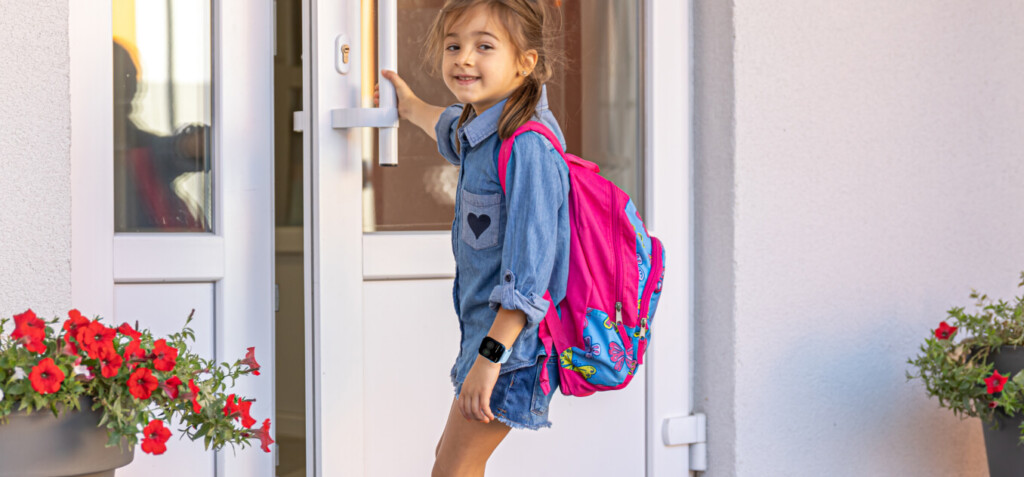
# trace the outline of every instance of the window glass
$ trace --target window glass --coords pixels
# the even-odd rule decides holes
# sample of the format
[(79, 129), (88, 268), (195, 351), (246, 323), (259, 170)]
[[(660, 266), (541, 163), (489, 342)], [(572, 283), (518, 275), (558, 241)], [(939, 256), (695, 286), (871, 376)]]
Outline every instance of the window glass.
[[(642, 120), (640, 3), (633, 0), (558, 0), (564, 32), (560, 42), (568, 60), (547, 84), (549, 105), (564, 132), (568, 151), (600, 165), (603, 175), (628, 193), (643, 214), (643, 182)], [(449, 230), (452, 222), (458, 171), (438, 154), (436, 144), (423, 131), (404, 120), (399, 130), (399, 167), (380, 167), (378, 163), (376, 129), (364, 128), (364, 231)], [(444, 0), (398, 0), (399, 72), (415, 92), (428, 103), (446, 106), (456, 102), (441, 79), (433, 76), (423, 67), (421, 46), (430, 25)], [(376, 81), (375, 0), (364, 0), (362, 69), (369, 74), (362, 78), (364, 107), (372, 106), (373, 85)]]
[(113, 0), (113, 43), (115, 232), (212, 232), (211, 121), (212, 116), (211, 25), (211, 6), (209, 0)]

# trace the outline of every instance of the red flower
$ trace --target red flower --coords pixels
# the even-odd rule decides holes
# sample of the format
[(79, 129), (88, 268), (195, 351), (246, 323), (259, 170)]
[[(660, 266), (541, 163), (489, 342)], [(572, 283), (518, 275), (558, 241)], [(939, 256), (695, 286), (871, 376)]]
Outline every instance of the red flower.
[(177, 399), (179, 395), (179, 387), (182, 383), (179, 377), (173, 376), (164, 382), (159, 385), (171, 399)]
[(154, 368), (159, 371), (172, 371), (176, 363), (176, 358), (178, 354), (178, 350), (173, 347), (167, 346), (165, 338), (155, 341), (152, 357), (153, 357)]
[(255, 432), (256, 437), (260, 438), (262, 450), (269, 453), (270, 452), (269, 445), (275, 442), (270, 436), (269, 430), (270, 426), (270, 419), (268, 418), (263, 422), (262, 426), (259, 430)]
[(125, 348), (124, 359), (128, 364), (129, 369), (134, 369), (139, 362), (146, 362), (146, 353), (141, 347), (141, 340), (137, 338), (131, 341)]
[(239, 403), (239, 407), (241, 414), (241, 422), (244, 427), (249, 428), (257, 422), (250, 414), (250, 410), (252, 403), (252, 401), (241, 400)]
[(1006, 376), (1001, 376), (998, 371), (994, 371), (992, 375), (984, 380), (987, 386), (987, 393), (991, 394), (1002, 391), (1006, 382), (1010, 379)]
[(69, 310), (69, 319), (64, 322), (63, 327), (65, 331), (64, 340), (66, 344), (65, 348), (69, 350), (73, 354), (78, 354), (78, 347), (71, 341), (74, 339), (81, 343), (81, 334), (83, 330), (87, 328), (89, 324), (89, 320), (83, 316), (77, 309)]
[(16, 340), (20, 340), (27, 350), (36, 353), (42, 353), (46, 351), (46, 347), (43, 341), (45, 337), (46, 324), (43, 320), (39, 319), (31, 309), (19, 315), (14, 315), (14, 319), (16, 328), (11, 337)]
[(993, 409), (997, 407), (998, 405), (999, 404), (995, 401), (991, 401), (988, 403), (988, 407)]
[(45, 335), (45, 330), (46, 326), (44, 321), (38, 318), (33, 311), (30, 309), (21, 314), (13, 316), (16, 328), (11, 337), (16, 340), (24, 336), (29, 336), (35, 338), (42, 339)]
[(940, 323), (939, 328), (935, 332), (935, 336), (937, 339), (944, 340), (948, 339), (957, 331), (957, 327), (950, 326), (944, 321)]
[(240, 362), (249, 366), (252, 370), (254, 375), (258, 376), (260, 375), (259, 371), (260, 367), (254, 356), (254, 347), (249, 347), (246, 354), (245, 358)]
[(55, 364), (52, 358), (45, 358), (37, 365), (32, 370), (29, 377), (32, 388), (41, 394), (48, 394), (57, 392), (60, 388), (61, 383), (65, 379), (65, 375)]
[(188, 385), (190, 391), (192, 395), (191, 401), (193, 405), (193, 409), (194, 413), (199, 413), (203, 407), (198, 403), (199, 390), (200, 391), (199, 387), (195, 385), (194, 380), (190, 379)]
[(165, 444), (171, 435), (171, 431), (165, 427), (162, 421), (158, 420), (152, 420), (143, 430), (144, 438), (141, 447), (144, 452), (155, 455), (160, 455), (166, 451), (166, 446)]
[(107, 347), (113, 348), (113, 340), (116, 336), (116, 330), (107, 327), (97, 321), (93, 321), (81, 333), (81, 343), (86, 350), (90, 358), (99, 359), (101, 350)]
[(134, 339), (138, 339), (141, 338), (142, 334), (136, 330), (127, 323), (124, 323), (117, 328), (117, 329), (122, 335), (130, 337)]
[(131, 374), (128, 380), (129, 392), (138, 399), (148, 399), (152, 393), (158, 386), (158, 380), (148, 368), (140, 368)]
[(99, 357), (101, 366), (101, 375), (105, 378), (111, 378), (117, 375), (123, 363), (121, 356), (117, 354), (116, 350), (112, 347), (104, 347), (100, 349)]
[(226, 397), (226, 403), (223, 409), (224, 416), (231, 417), (232, 415), (241, 412), (236, 402), (236, 394), (232, 394)]

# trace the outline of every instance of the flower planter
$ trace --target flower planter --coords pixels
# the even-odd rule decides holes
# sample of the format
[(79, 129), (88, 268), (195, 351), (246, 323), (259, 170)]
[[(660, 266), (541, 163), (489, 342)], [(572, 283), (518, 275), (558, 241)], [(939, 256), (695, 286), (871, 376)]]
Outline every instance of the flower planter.
[(114, 469), (132, 463), (134, 448), (104, 447), (108, 440), (106, 427), (97, 427), (101, 418), (101, 413), (90, 409), (93, 401), (84, 397), (80, 399), (80, 411), (65, 412), (56, 418), (49, 412), (35, 412), (30, 415), (19, 413), (8, 416), (8, 423), (0, 425), (0, 477), (114, 477)]
[[(1019, 477), (1024, 467), (1024, 446), (1018, 444), (1022, 432), (1019, 427), (1024, 419), (1021, 413), (1013, 417), (1009, 417), (999, 409), (995, 414), (995, 421), (999, 429), (991, 429), (992, 421), (983, 421), (982, 424), (990, 477)], [(1024, 369), (1024, 348), (1019, 347), (1003, 346), (998, 354), (993, 355), (990, 359), (995, 363), (995, 369), (1002, 374), (1011, 376)]]

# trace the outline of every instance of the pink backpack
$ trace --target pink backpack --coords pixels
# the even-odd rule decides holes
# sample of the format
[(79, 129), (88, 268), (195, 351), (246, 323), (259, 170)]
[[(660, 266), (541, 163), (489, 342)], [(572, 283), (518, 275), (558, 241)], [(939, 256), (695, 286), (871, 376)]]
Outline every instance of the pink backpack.
[[(505, 177), (515, 138), (521, 134), (532, 131), (545, 136), (568, 164), (570, 185), (569, 201), (570, 243), (569, 269), (566, 298), (558, 304), (552, 303), (540, 325), (539, 336), (546, 349), (555, 348), (559, 362), (560, 386), (564, 395), (586, 396), (597, 392), (623, 388), (631, 381), (649, 343), (651, 322), (661, 293), (664, 273), (664, 252), (660, 240), (648, 234), (635, 206), (627, 194), (599, 174), (599, 166), (563, 151), (559, 140), (541, 123), (530, 121), (515, 131), (512, 137), (501, 143), (498, 168), (501, 185), (505, 191)], [(548, 373), (545, 365), (540, 380), (544, 394), (551, 392)], [(549, 292), (544, 298), (552, 302)]]

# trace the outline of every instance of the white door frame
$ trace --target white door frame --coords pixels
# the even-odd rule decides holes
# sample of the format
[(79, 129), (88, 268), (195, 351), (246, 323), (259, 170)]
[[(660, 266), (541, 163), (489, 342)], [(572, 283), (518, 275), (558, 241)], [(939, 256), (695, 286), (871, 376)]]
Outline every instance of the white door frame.
[[(313, 378), (307, 382), (307, 431), (307, 474), (321, 476), (326, 467), (335, 475), (362, 475), (364, 469), (363, 420), (363, 332), (361, 320), (340, 321), (339, 316), (363, 316), (363, 277), (410, 278), (407, 270), (392, 273), (391, 260), (376, 259), (378, 246), (390, 247), (393, 252), (424, 254), (424, 250), (411, 250), (386, 244), (401, 237), (393, 234), (364, 234), (360, 207), (346, 207), (329, 217), (318, 217), (323, 204), (359, 204), (363, 201), (361, 175), (351, 173), (362, 168), (359, 130), (333, 130), (330, 109), (359, 107), (359, 89), (346, 84), (333, 67), (335, 38), (342, 33), (358, 39), (360, 16), (358, 2), (303, 1), (303, 49), (310, 53), (303, 65), (305, 111), (305, 214), (306, 270), (307, 367)], [(688, 415), (692, 408), (692, 227), (691, 66), (690, 3), (667, 0), (644, 0), (645, 129), (647, 222), (649, 230), (663, 241), (667, 249), (668, 285), (659, 304), (657, 340), (651, 342), (646, 368), (647, 396), (647, 477), (673, 475), (689, 467), (687, 446), (665, 446), (662, 437), (664, 418)], [(450, 262), (429, 253), (430, 266), (413, 274), (421, 277), (452, 276)], [(349, 75), (360, 77), (359, 50), (353, 50)], [(441, 252), (450, 250), (447, 235), (432, 241)]]
[[(256, 399), (259, 412), (274, 419), (273, 269), (273, 116), (273, 74), (272, 1), (213, 0), (213, 80), (214, 234), (114, 234), (112, 31), (112, 0), (93, 0), (89, 2), (70, 1), (69, 22), (71, 110), (72, 214), (72, 303), (84, 313), (114, 319), (114, 282), (215, 282), (214, 293), (217, 320), (214, 341), (217, 361), (239, 360), (248, 346), (255, 346), (265, 371), (260, 378), (239, 380), (234, 390)], [(216, 461), (216, 476), (274, 476), (274, 454), (265, 454), (256, 445), (238, 453), (219, 452)], [(252, 97), (228, 93), (233, 85), (241, 84), (262, 101), (252, 101)]]

